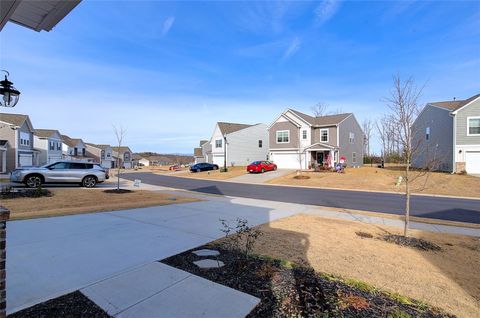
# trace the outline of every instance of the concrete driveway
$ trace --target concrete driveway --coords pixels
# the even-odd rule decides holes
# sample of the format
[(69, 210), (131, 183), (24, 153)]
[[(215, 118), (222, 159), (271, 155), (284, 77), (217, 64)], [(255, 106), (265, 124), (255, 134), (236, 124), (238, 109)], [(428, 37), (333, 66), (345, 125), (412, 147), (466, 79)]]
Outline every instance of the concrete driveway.
[(291, 173), (295, 171), (296, 170), (288, 169), (279, 169), (275, 171), (269, 171), (264, 173), (260, 173), (250, 174), (250, 173), (240, 176), (228, 179), (227, 181), (242, 183), (259, 184), (264, 183), (268, 181)]
[(7, 267), (7, 313), (11, 313), (49, 299), (77, 290), (145, 264), (170, 256), (206, 243), (222, 236), (219, 219), (228, 219), (233, 221), (238, 217), (247, 219), (251, 225), (264, 223), (300, 212), (299, 206), (286, 203), (262, 202), (257, 200), (219, 197), (213, 196), (207, 201), (120, 211), (8, 222)]

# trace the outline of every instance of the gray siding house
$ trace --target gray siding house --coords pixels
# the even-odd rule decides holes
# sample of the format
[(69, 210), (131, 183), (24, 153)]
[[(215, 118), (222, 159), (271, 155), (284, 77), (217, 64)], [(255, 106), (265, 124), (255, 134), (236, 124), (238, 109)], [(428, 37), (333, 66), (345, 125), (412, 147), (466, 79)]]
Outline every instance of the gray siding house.
[(333, 167), (342, 157), (346, 159), (347, 166), (356, 167), (363, 165), (364, 147), (363, 148), (364, 134), (360, 126), (352, 113), (339, 114), (319, 117), (314, 117), (292, 109), (288, 109), (281, 113), (269, 128), (269, 142), (270, 146), (269, 159), (276, 163), (279, 168), (302, 169), (309, 169), (315, 164)]
[(86, 150), (87, 156), (91, 157), (95, 160), (94, 161), (99, 163), (102, 167), (107, 168), (113, 168), (114, 166), (113, 150), (111, 146), (109, 145), (101, 144), (103, 145), (88, 143), (84, 145), (86, 146)]
[(41, 165), (53, 163), (62, 160), (62, 143), (63, 141), (60, 133), (58, 130), (44, 129), (36, 129), (34, 133), (34, 146), (39, 152), (39, 156), (38, 163)]
[(418, 145), (419, 150), (414, 155), (412, 165), (419, 168), (424, 168), (433, 164), (435, 169), (444, 171), (457, 172), (465, 171), (471, 174), (480, 174), (480, 93), (465, 100), (458, 100), (428, 103), (424, 108), (417, 118), (412, 127), (414, 138), (413, 144)]
[(28, 115), (0, 113), (0, 142), (5, 150), (3, 156), (5, 156), (5, 172), (10, 172), (16, 168), (27, 166), (31, 166), (38, 165), (38, 157), (39, 151), (34, 149), (34, 136), (33, 138), (34, 129)]

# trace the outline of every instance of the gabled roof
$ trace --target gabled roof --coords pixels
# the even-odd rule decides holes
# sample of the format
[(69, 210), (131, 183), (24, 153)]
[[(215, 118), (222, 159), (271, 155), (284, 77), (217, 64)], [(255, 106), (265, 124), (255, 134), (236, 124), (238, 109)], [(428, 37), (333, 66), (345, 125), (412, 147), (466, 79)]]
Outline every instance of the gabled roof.
[(455, 111), (459, 109), (468, 104), (474, 100), (480, 97), (480, 93), (464, 100), (454, 100), (450, 101), (432, 102), (427, 104), (430, 105), (446, 109), (451, 111)]
[(208, 140), (200, 140), (199, 145), (201, 148), (206, 142), (207, 144)]
[(35, 129), (34, 134), (39, 137), (42, 138), (48, 138), (52, 136), (56, 133), (60, 136), (61, 136), (60, 132), (58, 130), (46, 129)]
[(65, 135), (61, 135), (62, 138), (64, 143), (68, 145), (70, 147), (75, 147), (78, 143), (83, 142), (81, 139), (77, 138), (70, 138), (70, 137)]
[(105, 144), (97, 144), (89, 143), (85, 143), (85, 144), (90, 146), (93, 147), (103, 150), (105, 150), (110, 147), (112, 146)]
[(123, 146), (119, 147), (112, 147), (113, 151), (121, 153), (127, 152), (125, 151), (131, 152), (130, 148), (127, 146)]
[(194, 156), (197, 157), (203, 157), (202, 148), (194, 148)]
[(344, 113), (340, 114), (330, 115), (315, 117), (305, 114), (296, 110), (290, 109), (289, 108), (290, 111), (310, 124), (310, 125), (315, 126), (320, 126), (337, 125), (351, 115), (353, 114), (351, 113)]
[(1, 113), (0, 114), (0, 121), (6, 122), (7, 123), (12, 124), (16, 126), (20, 126), (28, 119), (28, 115), (19, 114)]
[(219, 122), (217, 123), (222, 134), (223, 135), (232, 133), (252, 126), (254, 125), (243, 124), (235, 123)]

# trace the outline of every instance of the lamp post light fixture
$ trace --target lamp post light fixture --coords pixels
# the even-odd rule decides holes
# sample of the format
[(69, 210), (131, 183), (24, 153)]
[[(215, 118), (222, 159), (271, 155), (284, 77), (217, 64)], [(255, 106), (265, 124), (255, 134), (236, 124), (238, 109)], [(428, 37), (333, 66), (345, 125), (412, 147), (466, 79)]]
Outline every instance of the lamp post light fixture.
[(5, 72), (5, 79), (1, 81), (0, 82), (0, 96), (1, 94), (0, 102), (0, 106), (5, 107), (15, 107), (15, 106), (18, 102), (20, 93), (18, 90), (13, 87), (13, 83), (8, 80), (9, 72), (5, 70), (0, 70), (4, 72)]

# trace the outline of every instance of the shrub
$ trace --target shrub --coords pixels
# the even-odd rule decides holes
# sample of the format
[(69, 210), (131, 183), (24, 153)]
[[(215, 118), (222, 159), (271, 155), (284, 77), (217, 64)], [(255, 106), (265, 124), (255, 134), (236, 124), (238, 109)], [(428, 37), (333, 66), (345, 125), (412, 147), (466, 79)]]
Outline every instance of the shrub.
[[(225, 233), (226, 243), (226, 247), (229, 249), (237, 250), (243, 253), (246, 258), (250, 258), (249, 257), (256, 241), (263, 233), (259, 230), (248, 226), (248, 220), (239, 218), (237, 218), (236, 221), (237, 223), (235, 227), (230, 226), (230, 224), (224, 219), (220, 219), (223, 228), (219, 230)], [(231, 234), (236, 234), (232, 236)]]

